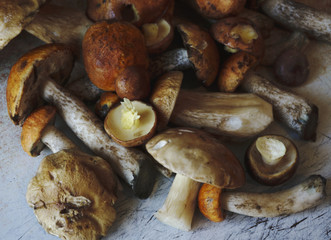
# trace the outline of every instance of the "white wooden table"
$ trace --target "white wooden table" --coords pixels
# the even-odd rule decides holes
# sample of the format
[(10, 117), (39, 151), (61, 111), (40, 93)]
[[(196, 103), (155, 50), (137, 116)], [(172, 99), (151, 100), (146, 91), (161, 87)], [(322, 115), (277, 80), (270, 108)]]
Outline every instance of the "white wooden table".
[[(152, 196), (144, 201), (136, 198), (128, 191), (121, 193), (116, 204), (117, 218), (108, 235), (105, 239), (160, 239), (236, 239), (331, 239), (331, 204), (330, 196), (331, 188), (328, 181), (327, 188), (328, 197), (322, 204), (315, 208), (293, 215), (274, 218), (253, 218), (230, 213), (226, 213), (226, 220), (220, 223), (214, 223), (207, 220), (197, 210), (193, 220), (192, 231), (185, 232), (172, 228), (161, 223), (154, 217), (154, 213), (160, 208), (168, 193), (172, 180), (160, 177)], [(25, 195), (28, 183), (35, 173), (41, 159), (52, 152), (44, 150), (40, 156), (36, 158), (29, 157), (22, 149), (20, 143), (20, 127), (13, 125), (8, 116), (5, 95), (7, 78), (11, 67), (20, 56), (30, 49), (42, 43), (26, 33), (23, 33), (12, 41), (4, 50), (0, 51), (0, 207), (0, 239), (7, 240), (30, 240), (39, 239), (48, 240), (57, 238), (46, 233), (37, 221), (32, 209), (26, 204)], [(301, 158), (301, 163), (294, 177), (287, 183), (282, 186), (273, 188), (262, 186), (256, 183), (247, 175), (247, 183), (243, 188), (250, 191), (274, 191), (297, 183), (311, 174), (320, 174), (331, 180), (331, 55), (331, 46), (323, 43), (312, 43), (307, 50), (311, 69), (310, 79), (306, 85), (293, 90), (298, 93), (305, 96), (319, 107), (320, 115), (316, 142), (306, 142), (295, 139)], [(243, 155), (250, 141), (230, 146), (241, 161), (243, 160)], [(265, 132), (282, 134), (288, 136), (288, 132), (274, 122)], [(70, 135), (70, 133), (62, 122), (58, 120), (58, 125)]]

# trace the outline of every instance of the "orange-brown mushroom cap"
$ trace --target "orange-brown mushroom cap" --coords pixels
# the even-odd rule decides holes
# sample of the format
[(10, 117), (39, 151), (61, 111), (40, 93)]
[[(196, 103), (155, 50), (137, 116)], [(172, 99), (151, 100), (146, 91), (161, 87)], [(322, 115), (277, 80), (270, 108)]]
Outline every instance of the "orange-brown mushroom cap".
[(42, 107), (41, 107), (34, 111), (25, 121), (22, 128), (21, 137), (21, 143), (23, 150), (31, 156), (38, 156), (45, 145), (41, 141), (43, 131), (49, 124), (53, 124), (55, 119), (56, 112), (56, 108), (53, 106), (47, 105)]

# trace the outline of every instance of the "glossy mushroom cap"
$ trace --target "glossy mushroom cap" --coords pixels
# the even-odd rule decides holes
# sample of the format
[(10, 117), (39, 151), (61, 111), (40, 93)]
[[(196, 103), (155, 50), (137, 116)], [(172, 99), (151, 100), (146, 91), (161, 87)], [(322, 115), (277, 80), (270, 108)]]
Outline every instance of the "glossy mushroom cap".
[(15, 125), (22, 125), (25, 119), (42, 101), (39, 90), (42, 83), (43, 82), (50, 78), (59, 84), (64, 85), (69, 77), (73, 67), (74, 59), (72, 52), (68, 47), (62, 44), (47, 44), (34, 49), (22, 56), (13, 66), (10, 72), (7, 84), (6, 94), (8, 114)]
[(40, 164), (36, 175), (29, 183), (26, 195), (26, 199), (30, 207), (32, 207), (39, 222), (47, 232), (63, 239), (95, 240), (106, 235), (115, 219), (116, 215), (114, 205), (116, 200), (117, 184), (117, 179), (110, 166), (106, 161), (98, 157), (93, 157), (77, 150), (64, 150), (57, 153), (45, 157)]
[(31, 156), (38, 156), (44, 147), (42, 140), (41, 142), (42, 134), (43, 130), (49, 125), (54, 123), (56, 113), (56, 109), (54, 106), (46, 105), (32, 112), (30, 116), (26, 119), (22, 127), (21, 138), (21, 143), (23, 150)]
[(207, 133), (203, 131), (191, 128), (172, 128), (174, 129), (169, 129), (153, 137), (146, 145), (146, 149), (160, 164), (174, 172), (190, 178), (198, 182), (206, 183), (225, 188), (237, 188), (241, 186), (245, 183), (245, 175), (244, 170), (240, 163), (231, 151), (217, 140)]

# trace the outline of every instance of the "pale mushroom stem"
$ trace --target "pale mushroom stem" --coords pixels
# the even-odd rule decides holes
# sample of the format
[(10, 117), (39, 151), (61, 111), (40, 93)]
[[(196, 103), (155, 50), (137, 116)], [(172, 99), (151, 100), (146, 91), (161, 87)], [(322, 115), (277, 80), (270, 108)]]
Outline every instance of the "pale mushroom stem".
[(191, 225), (195, 209), (197, 196), (200, 184), (200, 183), (193, 180), (183, 175), (177, 174), (175, 177), (167, 197), (162, 207), (158, 211), (155, 215), (157, 219), (166, 224), (179, 229), (187, 231), (191, 230)]
[(52, 125), (49, 125), (43, 130), (42, 135), (42, 142), (54, 153), (58, 152), (65, 149), (69, 149), (76, 148), (76, 145), (62, 132)]
[(151, 60), (149, 69), (150, 69), (151, 78), (154, 78), (160, 76), (165, 73), (170, 71), (179, 70), (186, 70), (192, 68), (192, 64), (189, 59), (187, 50), (182, 48), (178, 48), (180, 49), (175, 49), (164, 53), (159, 55)]

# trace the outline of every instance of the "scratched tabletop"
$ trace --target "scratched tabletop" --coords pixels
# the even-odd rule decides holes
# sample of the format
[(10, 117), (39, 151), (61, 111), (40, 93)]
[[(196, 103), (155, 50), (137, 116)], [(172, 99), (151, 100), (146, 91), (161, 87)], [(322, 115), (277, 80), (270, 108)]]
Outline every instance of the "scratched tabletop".
[[(300, 156), (300, 165), (295, 175), (286, 183), (277, 187), (268, 187), (262, 186), (255, 182), (247, 175), (247, 182), (241, 190), (260, 192), (271, 192), (287, 188), (296, 184), (312, 174), (319, 174), (327, 178), (327, 198), (316, 207), (294, 215), (271, 218), (254, 218), (227, 212), (225, 221), (219, 223), (215, 223), (208, 220), (196, 209), (192, 225), (192, 230), (188, 232), (178, 230), (163, 224), (154, 217), (155, 212), (160, 208), (165, 200), (173, 179), (159, 176), (154, 190), (150, 198), (143, 200), (135, 198), (128, 189), (120, 193), (116, 204), (117, 218), (105, 239), (202, 239), (206, 240), (211, 239), (331, 239), (331, 201), (330, 197), (331, 187), (331, 81), (331, 45), (320, 42), (312, 41), (306, 50), (310, 66), (309, 81), (303, 86), (291, 90), (305, 97), (319, 107), (319, 118), (316, 142), (301, 141), (290, 132), (281, 126), (277, 122), (273, 122), (264, 133), (274, 133), (281, 134), (290, 138), (296, 143)], [(45, 240), (58, 239), (57, 237), (47, 234), (37, 221), (32, 209), (28, 205), (25, 199), (26, 190), (30, 179), (34, 176), (42, 158), (51, 153), (48, 149), (44, 150), (39, 157), (33, 158), (28, 156), (22, 149), (20, 142), (21, 128), (13, 124), (8, 117), (6, 103), (6, 84), (10, 69), (17, 59), (26, 52), (42, 43), (24, 31), (0, 52), (0, 212), (0, 240)], [(242, 163), (245, 151), (251, 140), (244, 142), (228, 145)], [(82, 145), (59, 118), (56, 123), (58, 127), (62, 128), (77, 144)], [(77, 63), (72, 78), (80, 77), (82, 66)]]

